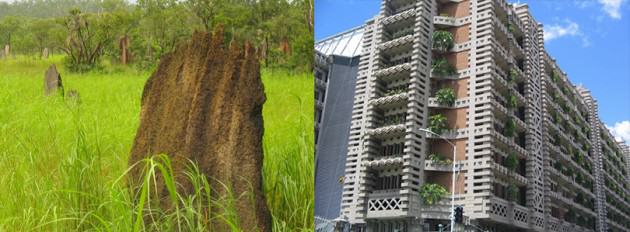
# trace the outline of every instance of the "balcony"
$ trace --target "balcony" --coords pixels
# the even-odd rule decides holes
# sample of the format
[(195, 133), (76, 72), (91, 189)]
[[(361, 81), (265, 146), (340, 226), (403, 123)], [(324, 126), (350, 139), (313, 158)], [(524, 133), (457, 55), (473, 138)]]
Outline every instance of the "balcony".
[(414, 9), (410, 9), (399, 13), (393, 14), (395, 15), (388, 16), (384, 18), (380, 21), (381, 25), (386, 26), (393, 26), (397, 24), (401, 24), (406, 22), (409, 23), (413, 23), (416, 14), (416, 10)]
[(505, 177), (503, 178), (511, 179), (515, 180), (517, 184), (521, 185), (525, 185), (529, 184), (527, 178), (517, 173), (518, 172), (508, 170), (507, 168), (497, 163), (493, 163), (493, 168), (495, 172), (495, 174), (500, 174), (498, 175)]
[(408, 34), (410, 35), (403, 36), (389, 41), (381, 44), (377, 47), (382, 53), (383, 54), (387, 54), (403, 52), (405, 51), (412, 50), (413, 34)]
[(383, 157), (369, 161), (363, 161), (362, 164), (363, 166), (368, 168), (377, 170), (389, 168), (394, 167), (399, 167), (403, 165), (404, 161), (401, 154), (397, 156), (393, 156)]
[(408, 100), (410, 96), (410, 93), (406, 92), (401, 93), (388, 96), (385, 96), (377, 98), (370, 100), (369, 104), (376, 107), (383, 108), (388, 108), (405, 105)]
[(409, 63), (405, 63), (397, 65), (390, 67), (380, 69), (374, 72), (374, 75), (378, 78), (385, 81), (385, 80), (389, 80), (394, 79), (397, 77), (405, 76), (409, 74), (411, 72), (412, 66), (410, 62)]
[(522, 228), (528, 228), (529, 216), (529, 210), (525, 207), (512, 202), (507, 201), (503, 199), (496, 197), (491, 197), (490, 209), (486, 209), (493, 219), (507, 224), (511, 224), (514, 226)]
[(449, 172), (452, 172), (453, 167), (453, 163), (449, 163), (451, 164), (441, 161), (436, 161), (428, 159), (425, 159), (425, 165), (424, 170), (427, 171)]
[(368, 194), (367, 207), (367, 213), (366, 218), (383, 218), (402, 217), (406, 216), (406, 212), (402, 210), (404, 206), (399, 190), (387, 190), (383, 191), (376, 191), (372, 193)]
[(375, 128), (376, 129), (369, 129), (366, 134), (374, 136), (376, 138), (386, 138), (393, 137), (397, 135), (400, 135), (404, 133), (406, 129), (404, 124), (399, 124), (397, 125), (393, 125)]

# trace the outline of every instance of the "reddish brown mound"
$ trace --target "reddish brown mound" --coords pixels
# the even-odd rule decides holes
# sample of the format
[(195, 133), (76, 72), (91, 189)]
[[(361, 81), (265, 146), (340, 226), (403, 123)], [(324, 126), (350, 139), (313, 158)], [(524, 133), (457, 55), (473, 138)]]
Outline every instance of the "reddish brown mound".
[[(216, 32), (212, 37), (206, 33), (195, 33), (191, 42), (178, 46), (174, 52), (163, 56), (157, 70), (147, 81), (142, 98), (141, 119), (131, 154), (130, 165), (146, 157), (157, 154), (167, 154), (171, 157), (181, 192), (191, 192), (192, 188), (183, 174), (189, 159), (197, 163), (202, 171), (211, 182), (216, 197), (220, 198), (226, 195), (225, 189), (217, 180), (232, 189), (234, 197), (238, 198), (235, 203), (241, 228), (247, 231), (271, 231), (271, 222), (262, 188), (262, 178), (261, 174), (263, 154), (262, 145), (263, 126), (262, 111), (265, 96), (256, 51), (250, 46), (224, 48), (222, 32)], [(220, 219), (210, 223), (216, 231), (229, 231), (228, 227)], [(168, 195), (164, 186), (157, 186), (160, 195), (166, 200)], [(131, 180), (138, 180), (142, 174), (136, 171), (131, 173)], [(210, 213), (221, 213), (223, 209), (213, 209)]]

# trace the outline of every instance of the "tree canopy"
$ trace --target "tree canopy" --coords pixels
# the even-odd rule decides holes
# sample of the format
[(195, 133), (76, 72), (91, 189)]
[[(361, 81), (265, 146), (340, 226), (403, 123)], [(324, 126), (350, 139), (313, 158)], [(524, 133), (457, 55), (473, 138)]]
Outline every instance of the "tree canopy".
[[(189, 38), (192, 33), (197, 30), (211, 31), (218, 26), (222, 26), (227, 34), (227, 42), (241, 43), (246, 40), (254, 44), (259, 48), (263, 65), (270, 67), (309, 70), (312, 64), (313, 40), (312, 32), (313, 28), (313, 0), (139, 0), (135, 3), (119, 0), (24, 0), (11, 3), (0, 3), (0, 46), (10, 45), (12, 52), (27, 55), (37, 56), (46, 48), (55, 53), (65, 53), (70, 59), (69, 65), (73, 65), (72, 57), (77, 54), (77, 45), (90, 50), (96, 64), (102, 59), (109, 59), (115, 62), (120, 54), (119, 40), (124, 37), (129, 39), (129, 49), (132, 63), (143, 68), (149, 68), (156, 64), (161, 55), (172, 50), (180, 42)], [(83, 27), (77, 27), (79, 21)]]

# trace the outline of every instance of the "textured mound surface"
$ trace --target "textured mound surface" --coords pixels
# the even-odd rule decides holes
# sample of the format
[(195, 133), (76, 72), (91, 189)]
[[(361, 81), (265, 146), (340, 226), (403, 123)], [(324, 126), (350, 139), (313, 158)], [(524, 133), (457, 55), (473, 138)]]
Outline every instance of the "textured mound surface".
[[(264, 90), (260, 76), (260, 69), (255, 50), (248, 45), (224, 47), (222, 32), (217, 32), (212, 36), (206, 33), (195, 33), (191, 42), (178, 46), (174, 52), (163, 56), (157, 70), (147, 81), (142, 98), (141, 119), (131, 154), (130, 165), (146, 157), (157, 154), (167, 154), (171, 157), (180, 193), (191, 193), (192, 187), (184, 175), (189, 160), (196, 162), (210, 181), (216, 198), (220, 199), (228, 194), (221, 182), (232, 190), (239, 219), (239, 227), (247, 231), (271, 231), (271, 221), (262, 189), (262, 161), (263, 157), (262, 142), (263, 129), (262, 108), (265, 98)], [(211, 223), (213, 228), (218, 231), (229, 231), (228, 226), (218, 219)], [(158, 183), (157, 189), (164, 202), (168, 198), (166, 188)], [(131, 180), (138, 180), (142, 174), (137, 171), (131, 171)], [(221, 213), (222, 209), (213, 208), (210, 213)]]

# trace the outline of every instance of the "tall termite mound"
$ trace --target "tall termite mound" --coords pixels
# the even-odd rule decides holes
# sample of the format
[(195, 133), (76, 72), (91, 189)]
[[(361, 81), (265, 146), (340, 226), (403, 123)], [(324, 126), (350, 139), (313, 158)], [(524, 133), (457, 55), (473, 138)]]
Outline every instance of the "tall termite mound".
[[(262, 147), (263, 126), (262, 107), (266, 99), (260, 75), (260, 67), (255, 49), (248, 44), (225, 46), (222, 30), (211, 34), (200, 32), (194, 33), (191, 41), (180, 45), (172, 52), (163, 56), (157, 70), (147, 81), (142, 97), (140, 123), (133, 146), (129, 163), (132, 165), (146, 157), (158, 154), (166, 154), (171, 158), (179, 193), (191, 193), (194, 189), (185, 174), (190, 160), (196, 163), (202, 173), (208, 177), (215, 199), (223, 199), (229, 195), (225, 185), (231, 190), (239, 220), (239, 227), (247, 231), (271, 231), (271, 220), (263, 192), (262, 177), (263, 152)], [(167, 190), (163, 183), (157, 183), (156, 187), (162, 203), (170, 205)], [(210, 223), (216, 231), (229, 231), (228, 227), (220, 218)], [(140, 169), (136, 168), (130, 174), (131, 184), (138, 183), (143, 174)], [(210, 213), (220, 214), (225, 209), (215, 208), (210, 209)]]

